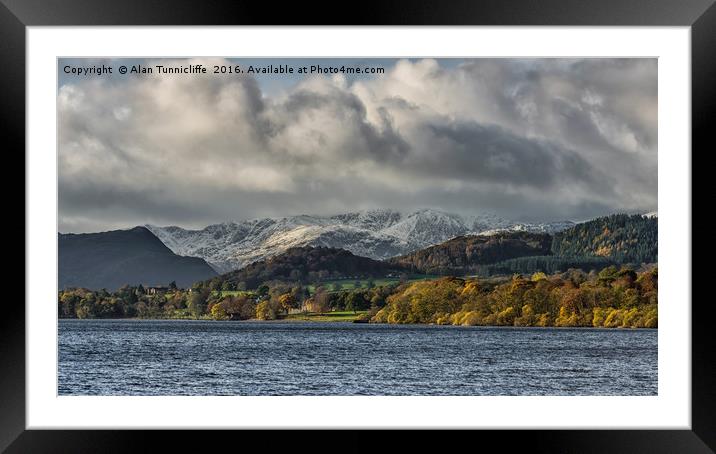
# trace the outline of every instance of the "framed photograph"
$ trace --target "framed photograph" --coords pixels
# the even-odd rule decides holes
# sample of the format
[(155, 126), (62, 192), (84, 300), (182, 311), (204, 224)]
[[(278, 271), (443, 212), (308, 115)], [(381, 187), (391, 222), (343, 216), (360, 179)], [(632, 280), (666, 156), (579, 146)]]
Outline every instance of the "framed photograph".
[[(539, 14), (525, 1), (363, 7), (351, 18), (250, 5), (161, 2), (149, 5), (2, 0), (3, 118), (25, 159), (25, 305), (5, 304), (1, 448), (10, 452), (127, 451), (147, 437), (170, 438), (184, 449), (201, 448), (206, 437), (185, 429), (480, 429), (479, 439), (502, 443), (508, 429), (512, 448), (552, 452), (714, 452), (714, 361), (707, 303), (692, 297), (692, 150), (706, 147), (716, 71), (712, 62), (716, 8), (711, 1), (585, 4), (561, 1), (540, 2)], [(371, 435), (353, 431), (338, 436), (356, 447)], [(409, 438), (420, 445), (444, 435), (422, 432)], [(276, 443), (295, 444), (294, 432)]]

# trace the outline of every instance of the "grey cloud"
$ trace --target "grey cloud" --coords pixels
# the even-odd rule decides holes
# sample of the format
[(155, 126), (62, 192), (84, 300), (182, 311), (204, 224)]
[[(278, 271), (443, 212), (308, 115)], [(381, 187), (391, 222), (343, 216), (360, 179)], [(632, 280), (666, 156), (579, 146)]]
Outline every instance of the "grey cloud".
[[(408, 153), (410, 145), (394, 128), (393, 120), (389, 112), (384, 108), (378, 108), (379, 123), (371, 124), (366, 117), (366, 107), (355, 94), (333, 88), (327, 93), (319, 93), (302, 88), (291, 94), (285, 102), (275, 107), (277, 111), (270, 122), (277, 127), (272, 132), (272, 137), (277, 137), (287, 129), (306, 118), (318, 116), (328, 116), (340, 122), (343, 130), (353, 132), (352, 141), (339, 149), (326, 150), (339, 155), (347, 162), (365, 159), (381, 162), (391, 159), (400, 159)], [(318, 123), (311, 131), (311, 138), (315, 140), (316, 150), (321, 151), (330, 146), (327, 137), (335, 135), (336, 131), (322, 128)], [(316, 155), (312, 153), (310, 157), (302, 158), (313, 159)], [(291, 150), (290, 144), (285, 148)]]
[(60, 231), (87, 231), (149, 223), (201, 227), (209, 223), (248, 218), (308, 213), (325, 214), (363, 208), (384, 207), (408, 210), (425, 206), (469, 214), (487, 210), (524, 220), (581, 219), (610, 212), (656, 209), (656, 62), (651, 60), (471, 60), (447, 69), (432, 61), (399, 62), (383, 77), (349, 83), (339, 78), (318, 77), (306, 79), (284, 94), (268, 97), (253, 77), (157, 77), (75, 81), (61, 87), (58, 97)]
[(423, 166), (433, 174), (438, 173), (448, 177), (474, 178), (478, 181), (482, 181), (543, 189), (553, 187), (560, 183), (571, 183), (584, 184), (598, 190), (607, 190), (600, 183), (607, 178), (603, 176), (580, 156), (555, 144), (540, 140), (532, 140), (513, 134), (498, 127), (486, 126), (474, 123), (428, 126), (433, 136), (430, 144), (435, 151), (430, 156), (430, 165)]

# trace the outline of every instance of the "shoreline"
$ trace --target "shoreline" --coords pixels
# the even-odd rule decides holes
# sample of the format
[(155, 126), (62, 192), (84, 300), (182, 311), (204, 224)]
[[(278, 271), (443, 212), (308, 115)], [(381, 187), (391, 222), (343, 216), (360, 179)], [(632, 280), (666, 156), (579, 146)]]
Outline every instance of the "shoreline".
[(252, 323), (280, 324), (291, 323), (318, 323), (328, 324), (345, 323), (353, 325), (394, 326), (424, 326), (447, 327), (472, 328), (519, 328), (542, 329), (581, 329), (610, 331), (615, 330), (626, 330), (630, 331), (643, 330), (651, 330), (658, 331), (658, 328), (636, 327), (573, 326), (526, 326), (504, 325), (461, 325), (426, 323), (391, 323), (371, 322), (355, 323), (351, 321), (343, 320), (321, 320), (299, 319), (286, 319), (264, 320), (257, 319), (233, 320), (198, 319), (178, 318), (87, 318), (83, 319), (75, 318), (58, 318), (58, 323), (60, 320), (85, 321), (145, 321), (149, 322), (166, 321), (221, 322), (230, 322), (239, 324)]

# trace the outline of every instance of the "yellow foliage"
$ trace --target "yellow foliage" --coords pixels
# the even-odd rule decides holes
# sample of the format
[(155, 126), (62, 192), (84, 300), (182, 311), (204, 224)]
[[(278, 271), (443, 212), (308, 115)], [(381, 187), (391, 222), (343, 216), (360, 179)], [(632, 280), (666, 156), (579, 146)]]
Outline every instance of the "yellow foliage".
[(474, 295), (478, 293), (480, 289), (479, 288), (478, 283), (475, 281), (467, 281), (460, 294), (461, 297), (465, 298), (469, 298)]
[(579, 326), (578, 320), (579, 318), (577, 313), (568, 311), (566, 307), (562, 306), (560, 309), (559, 315), (555, 321), (555, 326), (566, 327), (572, 327)]
[(382, 309), (381, 309), (375, 314), (371, 320), (373, 322), (382, 323), (386, 323), (388, 318), (388, 311), (384, 308)]
[(514, 326), (534, 326), (537, 320), (537, 318), (531, 305), (527, 304), (522, 307), (521, 316), (516, 318), (514, 322)]
[(542, 327), (546, 327), (551, 326), (550, 319), (550, 317), (548, 313), (542, 313), (537, 317), (536, 326)]
[(260, 320), (272, 320), (276, 319), (276, 314), (270, 304), (269, 300), (264, 300), (257, 305), (256, 310), (256, 317)]
[(512, 326), (516, 317), (515, 311), (513, 307), (508, 307), (497, 314), (497, 324), (503, 326)]
[[(396, 292), (386, 298), (386, 305), (371, 319), (376, 322), (399, 323), (425, 323), (465, 325), (532, 326), (656, 327), (657, 321), (655, 279), (642, 277), (639, 285), (623, 287), (610, 285), (615, 279), (608, 279), (612, 274), (607, 270), (587, 281), (575, 284), (572, 279), (549, 278), (537, 272), (528, 280), (518, 275), (503, 283), (479, 285), (476, 279), (445, 278), (408, 283), (398, 288)], [(643, 294), (642, 288), (654, 289), (653, 293)]]
[(604, 326), (604, 322), (606, 317), (605, 310), (597, 307), (593, 309), (593, 314), (592, 325), (595, 327), (600, 327)]
[(622, 327), (638, 327), (640, 323), (640, 319), (638, 317), (638, 309), (634, 308), (625, 312), (624, 312), (622, 320)]
[(481, 318), (478, 312), (471, 311), (464, 314), (459, 323), (460, 325), (469, 326), (476, 326), (481, 324)]
[(604, 322), (604, 326), (614, 328), (612, 327), (617, 327), (621, 326), (622, 322), (622, 311), (618, 309), (610, 308), (607, 316)]
[(282, 294), (279, 298), (279, 302), (282, 308), (287, 312), (292, 308), (295, 306), (295, 298), (289, 293), (284, 293), (286, 294)]
[(212, 317), (216, 320), (224, 320), (228, 319), (228, 316), (222, 304), (218, 303), (219, 304), (214, 304), (211, 309), (211, 313)]

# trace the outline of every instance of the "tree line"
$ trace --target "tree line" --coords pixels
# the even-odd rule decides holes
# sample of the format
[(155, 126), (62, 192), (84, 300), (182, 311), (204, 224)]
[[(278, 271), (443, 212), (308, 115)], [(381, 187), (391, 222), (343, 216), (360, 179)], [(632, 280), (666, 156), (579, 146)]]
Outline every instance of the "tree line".
[(233, 320), (273, 320), (282, 318), (292, 312), (367, 311), (373, 323), (402, 323), (507, 326), (574, 326), (656, 328), (658, 324), (658, 271), (656, 267), (637, 271), (630, 267), (609, 266), (598, 272), (571, 269), (567, 272), (548, 275), (540, 271), (529, 276), (516, 274), (510, 278), (497, 279), (444, 277), (437, 279), (368, 286), (346, 290), (334, 285), (319, 286), (310, 291), (308, 287), (284, 282), (269, 282), (250, 292), (213, 290), (206, 286), (183, 290), (173, 285), (157, 292), (138, 286), (125, 286), (113, 293), (105, 290), (69, 289), (59, 291), (58, 304), (59, 317), (66, 318), (171, 318)]
[(97, 318), (157, 318), (161, 319), (272, 320), (282, 318), (292, 312), (366, 311), (372, 308), (374, 313), (385, 305), (385, 301), (397, 284), (377, 286), (368, 281), (366, 288), (342, 289), (340, 284), (320, 285), (311, 290), (299, 284), (276, 281), (264, 283), (253, 291), (227, 291), (199, 285), (187, 290), (178, 288), (174, 285), (158, 290), (141, 286), (125, 286), (113, 292), (102, 289), (96, 291), (80, 288), (60, 289), (58, 296), (58, 313), (60, 318), (92, 319)]
[[(580, 269), (586, 272), (594, 270), (598, 271), (612, 265), (618, 265), (619, 263), (609, 258), (584, 256), (578, 257), (568, 257), (549, 255), (544, 256), (533, 256), (521, 257), (490, 264), (476, 266), (474, 270), (475, 274), (479, 276), (509, 275), (516, 274), (532, 274), (536, 272), (543, 272), (549, 274), (557, 273), (569, 269)], [(636, 264), (628, 264), (632, 266), (636, 266)]]

